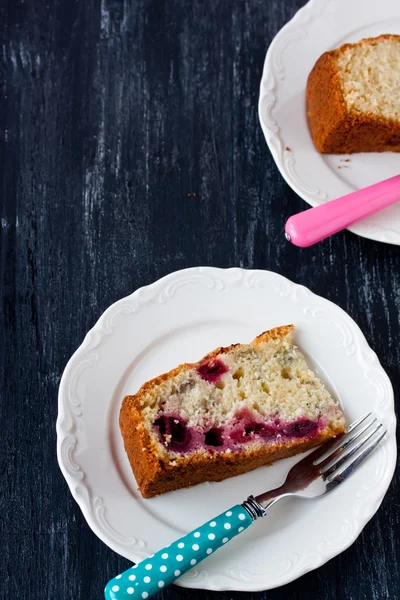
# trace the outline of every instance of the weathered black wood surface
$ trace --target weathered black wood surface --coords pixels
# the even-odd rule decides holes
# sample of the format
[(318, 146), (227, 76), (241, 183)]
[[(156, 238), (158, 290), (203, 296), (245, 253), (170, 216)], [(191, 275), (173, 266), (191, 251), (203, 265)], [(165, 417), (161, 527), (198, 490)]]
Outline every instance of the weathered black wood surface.
[[(0, 156), (2, 168), (1, 188), (0, 339), (1, 391), (1, 524), (0, 597), (35, 600), (100, 599), (106, 581), (129, 565), (94, 536), (73, 500), (57, 466), (55, 429), (58, 382), (68, 358), (106, 307), (119, 298), (173, 270), (194, 265), (239, 266), (273, 269), (307, 286), (342, 306), (357, 320), (399, 392), (400, 334), (400, 248), (384, 245), (343, 233), (309, 250), (298, 250), (286, 243), (282, 234), (285, 218), (306, 206), (281, 179), (266, 146), (257, 117), (258, 88), (266, 49), (274, 35), (302, 4), (303, 0), (55, 0), (40, 1), (4, 0), (0, 3), (1, 63)], [(400, 534), (399, 479), (398, 474), (378, 513), (351, 548), (324, 567), (281, 589), (257, 594), (217, 593), (170, 588), (160, 593), (159, 598), (221, 598), (350, 600), (399, 598), (400, 579)]]

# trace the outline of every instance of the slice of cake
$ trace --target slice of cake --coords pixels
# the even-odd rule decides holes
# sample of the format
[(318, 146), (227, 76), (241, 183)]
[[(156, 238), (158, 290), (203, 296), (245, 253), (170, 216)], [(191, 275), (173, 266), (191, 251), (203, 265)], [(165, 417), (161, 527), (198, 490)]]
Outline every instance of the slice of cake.
[(323, 54), (317, 61), (308, 78), (307, 89), (307, 110), (312, 138), (316, 147), (319, 152), (336, 154), (362, 152), (400, 151), (400, 35), (382, 35), (375, 38), (364, 39), (355, 44), (345, 44), (335, 50)]
[(250, 344), (239, 344), (215, 350), (196, 364), (185, 364), (144, 384), (136, 395), (124, 397), (120, 415), (120, 426), (130, 464), (142, 495), (148, 497), (206, 481), (219, 481), (307, 450), (344, 431), (344, 419), (340, 408), (323, 384), (309, 368), (302, 353), (292, 342), (293, 325), (273, 329), (260, 335)]

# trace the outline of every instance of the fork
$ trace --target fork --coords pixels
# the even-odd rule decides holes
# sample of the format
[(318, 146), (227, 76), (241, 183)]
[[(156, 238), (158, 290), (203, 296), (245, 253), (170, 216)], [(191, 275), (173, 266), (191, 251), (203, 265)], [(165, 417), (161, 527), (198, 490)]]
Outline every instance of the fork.
[(105, 600), (124, 600), (131, 598), (147, 599), (174, 581), (246, 529), (257, 519), (265, 516), (271, 507), (285, 497), (292, 496), (303, 498), (318, 498), (335, 489), (350, 476), (383, 439), (387, 432), (379, 422), (368, 413), (350, 425), (346, 432), (328, 441), (309, 454), (291, 468), (284, 483), (279, 487), (255, 497), (250, 496), (241, 504), (236, 505), (116, 577), (109, 582), (105, 589)]

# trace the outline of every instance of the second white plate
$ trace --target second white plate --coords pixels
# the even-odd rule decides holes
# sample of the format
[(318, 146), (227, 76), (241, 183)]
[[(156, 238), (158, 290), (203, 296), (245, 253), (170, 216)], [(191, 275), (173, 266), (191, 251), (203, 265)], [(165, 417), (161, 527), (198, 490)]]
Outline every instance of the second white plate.
[[(295, 192), (313, 207), (400, 173), (400, 155), (396, 153), (363, 153), (346, 156), (322, 155), (316, 151), (309, 132), (306, 114), (305, 95), (307, 77), (319, 56), (324, 52), (335, 48), (342, 44), (385, 33), (400, 34), (400, 4), (397, 0), (310, 0), (277, 35), (268, 49), (260, 88), (259, 113), (262, 128), (273, 157), (282, 175)], [(367, 238), (400, 245), (400, 202), (350, 227), (350, 231)]]
[(387, 440), (337, 491), (317, 501), (286, 500), (272, 510), (270, 515), (258, 521), (238, 539), (220, 550), (178, 581), (182, 586), (220, 590), (262, 590), (280, 586), (319, 566), (348, 547), (356, 538), (380, 505), (392, 477), (396, 461), (395, 418), (392, 387), (376, 356), (353, 320), (337, 306), (279, 275), (268, 271), (225, 270), (207, 267), (176, 272), (115, 303), (105, 312), (67, 364), (59, 389), (59, 415), (57, 424), (59, 464), (71, 490), (91, 528), (110, 548), (135, 562), (148, 556), (250, 494), (257, 494), (281, 484), (297, 457), (218, 483), (207, 483), (146, 500), (139, 493), (124, 450), (118, 424), (119, 409), (124, 395), (136, 392), (145, 381), (185, 361), (196, 361), (217, 346), (249, 341), (263, 331), (277, 325), (295, 323), (297, 330), (296, 339), (316, 369), (341, 401), (349, 422), (372, 410), (388, 429)]

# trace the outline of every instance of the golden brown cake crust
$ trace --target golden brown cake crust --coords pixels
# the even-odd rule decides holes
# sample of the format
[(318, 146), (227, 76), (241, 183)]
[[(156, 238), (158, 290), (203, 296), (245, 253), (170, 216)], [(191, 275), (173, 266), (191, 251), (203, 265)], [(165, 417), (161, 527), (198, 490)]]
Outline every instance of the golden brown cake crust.
[[(177, 458), (172, 465), (160, 455), (157, 446), (151, 438), (142, 419), (140, 408), (140, 398), (159, 383), (183, 370), (191, 369), (197, 364), (185, 364), (144, 384), (136, 395), (124, 397), (120, 414), (120, 428), (124, 441), (125, 449), (138, 485), (143, 497), (147, 498), (173, 490), (194, 485), (206, 481), (220, 481), (226, 478), (242, 474), (263, 465), (270, 464), (277, 460), (288, 457), (316, 446), (344, 430), (340, 427), (327, 429), (309, 440), (294, 439), (290, 442), (269, 444), (264, 447), (235, 453), (217, 452), (213, 455), (197, 453)], [(294, 328), (293, 324), (272, 329), (259, 335), (252, 343), (256, 345), (269, 340), (286, 337)], [(230, 350), (234, 346), (216, 349), (200, 361), (211, 359)]]
[[(400, 152), (400, 122), (362, 113), (348, 109), (344, 98), (340, 81), (340, 75), (337, 68), (337, 58), (355, 44), (344, 44), (337, 49), (322, 54), (314, 66), (308, 78), (306, 91), (308, 120), (313, 141), (316, 148), (320, 153), (345, 154), (360, 152), (380, 152), (387, 151)], [(373, 45), (385, 39), (393, 40), (400, 43), (400, 36), (389, 34), (385, 34), (374, 38), (365, 38), (356, 45)]]

